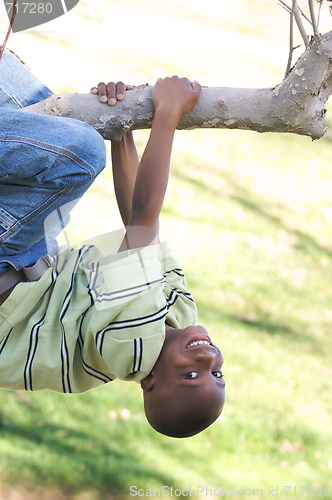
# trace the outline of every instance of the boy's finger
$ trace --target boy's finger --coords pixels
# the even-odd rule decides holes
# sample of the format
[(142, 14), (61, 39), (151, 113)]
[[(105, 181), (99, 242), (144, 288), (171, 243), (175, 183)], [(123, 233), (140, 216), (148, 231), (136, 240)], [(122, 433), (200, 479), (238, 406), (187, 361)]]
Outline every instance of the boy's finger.
[(108, 104), (110, 105), (114, 105), (116, 102), (116, 84), (113, 82), (109, 82), (107, 85), (107, 90)]
[(199, 90), (197, 91), (201, 90), (201, 86), (195, 79), (191, 84), (194, 90)]
[(97, 87), (93, 87), (90, 89), (90, 93), (95, 94), (99, 93), (98, 92)]
[(100, 101), (103, 103), (107, 102), (106, 86), (104, 82), (100, 82), (97, 87), (97, 92), (99, 96)]
[(116, 87), (116, 99), (118, 100), (122, 100), (124, 97), (126, 89), (126, 85), (123, 82), (119, 81), (121, 82), (117, 82)]
[(202, 87), (201, 86), (195, 79), (191, 84), (193, 89), (196, 94), (200, 95)]

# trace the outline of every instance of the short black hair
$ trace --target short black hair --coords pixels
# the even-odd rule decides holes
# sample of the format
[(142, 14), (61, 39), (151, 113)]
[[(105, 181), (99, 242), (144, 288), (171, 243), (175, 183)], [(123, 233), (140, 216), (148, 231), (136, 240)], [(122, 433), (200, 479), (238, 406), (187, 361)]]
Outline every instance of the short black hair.
[(201, 407), (198, 412), (199, 401), (196, 401), (194, 405), (192, 401), (187, 402), (180, 407), (178, 405), (175, 409), (170, 398), (162, 398), (149, 392), (144, 394), (144, 408), (147, 419), (150, 425), (158, 432), (164, 435), (175, 438), (183, 438), (193, 436), (201, 432), (211, 425), (221, 414), (222, 408), (215, 409), (213, 403), (210, 408), (204, 405), (204, 409)]

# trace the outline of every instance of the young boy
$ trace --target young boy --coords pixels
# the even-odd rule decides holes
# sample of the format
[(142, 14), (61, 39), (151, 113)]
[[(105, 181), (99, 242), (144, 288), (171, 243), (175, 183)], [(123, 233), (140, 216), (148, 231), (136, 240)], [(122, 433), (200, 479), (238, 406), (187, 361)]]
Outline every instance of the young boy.
[[(103, 256), (95, 246), (85, 245), (78, 251), (66, 246), (50, 251), (50, 240), (54, 245), (54, 234), (59, 233), (58, 220), (63, 227), (70, 209), (91, 183), (94, 176), (104, 162), (104, 147), (95, 131), (77, 121), (53, 117), (43, 117), (20, 111), (11, 111), (16, 117), (4, 115), (5, 128), (0, 124), (0, 158), (1, 162), (0, 209), (2, 223), (0, 260), (0, 286), (7, 288), (0, 299), (0, 387), (8, 389), (42, 390), (49, 389), (64, 393), (81, 392), (116, 379), (140, 381), (143, 391), (145, 411), (149, 422), (160, 433), (175, 437), (192, 436), (209, 426), (221, 413), (224, 402), (224, 383), (221, 371), (223, 357), (202, 326), (196, 326), (196, 307), (186, 287), (183, 272), (166, 244), (158, 241), (159, 217), (167, 185), (173, 136), (180, 116), (191, 109), (199, 99), (200, 84), (173, 77), (157, 82), (152, 91), (155, 114), (150, 136), (140, 163), (131, 134), (112, 144), (113, 175), (117, 200), (127, 232), (117, 254)], [(120, 84), (100, 85), (98, 91), (101, 100), (113, 102), (124, 97), (125, 86)], [(15, 193), (20, 197), (17, 208), (12, 206)], [(46, 247), (52, 256), (42, 256)], [(39, 118), (47, 118), (48, 122), (39, 123)], [(28, 123), (35, 120), (33, 129)]]

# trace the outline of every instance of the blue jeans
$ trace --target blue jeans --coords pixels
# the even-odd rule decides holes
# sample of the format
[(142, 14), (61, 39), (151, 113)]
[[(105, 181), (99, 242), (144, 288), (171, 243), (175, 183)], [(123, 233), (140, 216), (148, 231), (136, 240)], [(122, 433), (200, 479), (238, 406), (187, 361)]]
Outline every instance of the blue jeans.
[(40, 115), (26, 112), (20, 108), (36, 103), (46, 98), (50, 92), (19, 60), (16, 56), (6, 50), (0, 64), (0, 276), (13, 267), (18, 270), (36, 263), (40, 257), (47, 253), (54, 254), (57, 249), (56, 236), (69, 221), (69, 213), (105, 166), (106, 154), (104, 140), (91, 126), (73, 119)]

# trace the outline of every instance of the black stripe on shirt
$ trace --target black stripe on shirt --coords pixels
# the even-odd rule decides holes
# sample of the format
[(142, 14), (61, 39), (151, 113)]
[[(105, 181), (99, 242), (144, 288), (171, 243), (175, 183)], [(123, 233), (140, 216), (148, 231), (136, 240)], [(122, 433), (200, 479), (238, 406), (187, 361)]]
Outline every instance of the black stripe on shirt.
[(177, 296), (182, 295), (189, 300), (192, 300), (190, 301), (194, 302), (194, 300), (189, 292), (186, 293), (179, 289), (173, 288), (172, 288), (168, 298), (167, 299), (167, 303), (168, 301), (169, 305), (173, 305), (177, 298)]
[(133, 368), (133, 372), (134, 372), (137, 370), (135, 369), (136, 367), (137, 350), (137, 339), (134, 339), (134, 353), (133, 360), (134, 358)]
[(105, 383), (111, 382), (113, 380), (105, 374), (97, 370), (86, 363), (83, 358), (83, 348), (84, 342), (82, 334), (82, 325), (87, 309), (83, 314), (82, 320), (81, 320), (78, 340), (78, 344), (80, 351), (81, 357), (82, 367), (86, 373), (90, 376), (100, 380)]
[(136, 338), (138, 339), (134, 339), (134, 356), (133, 369), (132, 373), (136, 373), (136, 372), (140, 371), (143, 353), (143, 339), (141, 338)]
[(68, 347), (65, 334), (63, 333), (61, 348), (62, 376), (62, 380), (63, 392), (66, 393), (72, 393), (69, 375), (69, 356)]
[(170, 294), (169, 298), (166, 299), (167, 303), (168, 309), (173, 306), (176, 301), (179, 297), (177, 294), (172, 291)]
[(44, 322), (45, 317), (45, 313), (42, 318), (32, 328), (30, 334), (29, 348), (28, 351), (26, 364), (24, 370), (24, 383), (26, 391), (33, 391), (32, 380), (32, 366), (35, 355), (37, 350), (39, 335), (39, 331)]
[(120, 299), (128, 298), (133, 296), (138, 295), (144, 291), (152, 285), (159, 283), (163, 283), (166, 281), (165, 278), (160, 278), (151, 282), (146, 282), (139, 285), (132, 287), (121, 289), (114, 292), (104, 293), (100, 295), (96, 298), (96, 302), (109, 302)]
[(96, 334), (95, 341), (98, 351), (102, 355), (103, 346), (105, 335), (108, 331), (125, 329), (147, 325), (154, 322), (162, 320), (166, 316), (167, 312), (167, 305), (166, 305), (158, 311), (152, 314), (138, 318), (120, 321), (111, 322), (103, 329)]
[(72, 393), (69, 374), (69, 355), (67, 342), (65, 329), (63, 324), (63, 320), (69, 307), (73, 289), (75, 274), (79, 264), (81, 257), (87, 249), (86, 247), (82, 247), (79, 251), (76, 260), (72, 274), (69, 290), (67, 292), (64, 299), (60, 313), (60, 317), (59, 318), (62, 332), (61, 355), (62, 369), (61, 367), (62, 375), (62, 384), (64, 393)]
[(10, 335), (13, 329), (12, 327), (10, 330), (2, 340), (1, 339), (0, 346), (0, 355), (1, 355), (7, 342)]
[(139, 372), (141, 368), (142, 359), (143, 353), (143, 339), (141, 338), (137, 338), (139, 339), (134, 339), (134, 354), (133, 373)]
[(164, 273), (163, 272), (163, 276), (165, 276), (169, 274), (174, 273), (181, 277), (185, 277), (183, 270), (180, 268), (174, 268), (174, 269), (167, 271)]
[(69, 308), (70, 303), (74, 287), (74, 281), (77, 270), (82, 257), (87, 252), (92, 248), (92, 245), (85, 245), (79, 249), (74, 266), (71, 279), (70, 286), (64, 299), (60, 313), (60, 322), (62, 333), (61, 355), (62, 369), (62, 384), (64, 393), (72, 392), (70, 380), (70, 364), (68, 346), (67, 342), (65, 329), (63, 324), (63, 320)]
[(92, 267), (91, 271), (90, 271), (88, 287), (88, 292), (90, 296), (92, 306), (98, 296), (98, 294), (96, 290), (96, 286), (99, 269), (99, 262), (94, 262), (91, 267)]
[(142, 362), (143, 354), (143, 339), (141, 338), (139, 339), (140, 343), (140, 356), (139, 360), (138, 371), (140, 371)]
[[(39, 332), (40, 328), (43, 326), (46, 314), (44, 314), (42, 318), (36, 323), (35, 323), (31, 329), (30, 334), (28, 353), (23, 375), (24, 379), (25, 390), (29, 391), (33, 391), (32, 380), (32, 367), (33, 363), (36, 353), (38, 344)], [(56, 280), (57, 274), (55, 269), (53, 266), (51, 277), (51, 282), (49, 286), (46, 290), (43, 295), (45, 295), (49, 289), (53, 286)]]

